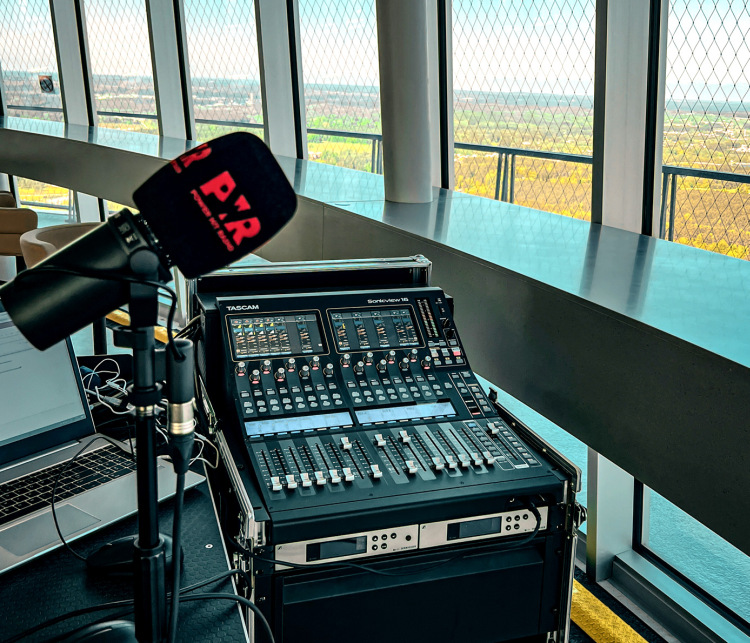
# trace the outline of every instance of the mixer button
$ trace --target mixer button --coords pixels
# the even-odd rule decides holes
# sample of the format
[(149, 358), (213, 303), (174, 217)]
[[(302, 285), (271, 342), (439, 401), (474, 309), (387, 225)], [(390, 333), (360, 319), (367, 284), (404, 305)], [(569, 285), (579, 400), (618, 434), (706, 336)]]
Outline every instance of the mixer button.
[(308, 394), (307, 399), (309, 402), (317, 401), (317, 398), (313, 395), (309, 395)]
[(417, 466), (413, 460), (406, 460), (405, 463), (406, 469), (408, 474), (416, 474), (417, 470)]
[(312, 408), (316, 408), (320, 405), (315, 401), (311, 401), (309, 404), (310, 407)]
[(327, 407), (331, 406), (331, 402), (327, 401), (322, 401), (322, 405), (323, 407)]
[(409, 443), (411, 440), (411, 436), (409, 435), (407, 430), (402, 430), (398, 433), (403, 443)]
[(285, 476), (285, 478), (286, 484), (288, 489), (293, 489), (297, 488), (298, 484), (297, 482), (294, 474), (289, 474)]
[(271, 477), (271, 485), (272, 491), (280, 491), (283, 489), (280, 477), (278, 476), (275, 476)]
[(383, 402), (387, 401), (387, 398), (383, 395), (378, 395), (377, 398), (377, 400)]
[(394, 400), (398, 400), (398, 396), (394, 394), (390, 394), (392, 395), (389, 395), (389, 399)]
[(342, 472), (344, 476), (344, 480), (347, 482), (351, 482), (353, 481), (355, 477), (350, 467), (346, 467), (342, 469)]
[(321, 391), (326, 389), (325, 385), (321, 384), (317, 384), (316, 386), (316, 390)]
[(335, 393), (331, 396), (333, 400), (341, 399), (341, 395), (337, 393)]
[(313, 391), (313, 387), (309, 385), (305, 385), (304, 387), (304, 391), (305, 393), (309, 393)]
[(378, 447), (385, 447), (386, 442), (382, 435), (383, 434), (377, 433), (374, 437), (375, 441), (375, 445)]
[(304, 472), (300, 474), (301, 481), (302, 483), (302, 487), (309, 487), (313, 484), (309, 474), (310, 473)]
[(380, 466), (376, 464), (372, 464), (371, 467), (371, 472), (373, 479), (377, 479), (381, 478), (383, 474), (379, 467)]
[(337, 385), (333, 382), (330, 382), (328, 385), (328, 389), (331, 390), (335, 390), (337, 389)]
[(251, 394), (247, 391), (242, 391), (241, 390), (240, 397), (245, 398), (249, 397), (250, 395)]
[(325, 485), (326, 483), (326, 479), (324, 473), (318, 470), (313, 473), (315, 479), (315, 483), (319, 486)]
[(341, 443), (342, 449), (346, 450), (350, 450), (352, 448), (352, 444), (347, 436), (342, 436), (341, 439)]
[(321, 400), (327, 400), (329, 399), (329, 395), (327, 394), (322, 394), (319, 396)]
[(444, 469), (445, 464), (443, 460), (440, 456), (434, 456), (432, 457), (432, 461), (435, 471), (439, 471)]
[(334, 404), (338, 406), (339, 406), (343, 405), (343, 401), (341, 400), (335, 400)]
[(341, 478), (337, 469), (332, 469), (328, 471), (331, 481), (331, 483), (336, 484), (340, 483), (342, 479)]

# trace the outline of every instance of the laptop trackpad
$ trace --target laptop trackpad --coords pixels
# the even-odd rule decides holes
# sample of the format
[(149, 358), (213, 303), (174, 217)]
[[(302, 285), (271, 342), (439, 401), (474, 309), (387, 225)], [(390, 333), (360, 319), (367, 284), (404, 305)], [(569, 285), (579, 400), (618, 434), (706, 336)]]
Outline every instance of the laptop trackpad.
[[(20, 557), (59, 541), (59, 537), (57, 533), (51, 513), (51, 511), (0, 532), (0, 546), (15, 555)], [(99, 519), (69, 504), (56, 507), (56, 512), (61, 531), (66, 536), (80, 531), (99, 522)]]

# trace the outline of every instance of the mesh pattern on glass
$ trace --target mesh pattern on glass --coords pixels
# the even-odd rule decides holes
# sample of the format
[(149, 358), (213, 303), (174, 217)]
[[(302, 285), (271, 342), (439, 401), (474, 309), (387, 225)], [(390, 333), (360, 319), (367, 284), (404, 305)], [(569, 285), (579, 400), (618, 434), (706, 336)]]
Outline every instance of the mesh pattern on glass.
[[(299, 0), (300, 37), (309, 158), (329, 164), (369, 171), (379, 171), (381, 120), (377, 36), (375, 0)], [(359, 136), (345, 136), (356, 132)]]
[(52, 185), (24, 178), (17, 177), (17, 183), (22, 207), (32, 208), (38, 214), (38, 228), (76, 222), (76, 215), (71, 191), (67, 188)]
[[(747, 76), (750, 57), (750, 42), (745, 38), (750, 28), (750, 11), (746, 0), (731, 0), (696, 2), (692, 0), (671, 0), (669, 10), (663, 159), (665, 176), (663, 200), (662, 236), (686, 244), (746, 259), (750, 258), (750, 223), (748, 212), (750, 193), (750, 120), (750, 87)], [(674, 176), (670, 171), (670, 165), (696, 170), (687, 176)]]
[(9, 115), (25, 117), (62, 120), (62, 113), (47, 110), (62, 110), (57, 63), (49, 4), (48, 0), (4, 0), (0, 5), (0, 67), (2, 74), (4, 95)]
[(237, 130), (249, 130), (261, 137), (263, 120), (256, 19), (253, 0), (237, 0), (225, 2), (210, 0), (184, 0), (188, 53), (190, 63), (194, 112), (199, 140), (207, 140)]
[(484, 0), (453, 0), (453, 63), (456, 190), (513, 202), (530, 207), (584, 219), (591, 219), (591, 164), (578, 159), (560, 160), (523, 156), (529, 150), (587, 156), (592, 154), (594, 51), (594, 0), (533, 0), (513, 3)]
[(93, 88), (100, 126), (158, 134), (158, 125), (156, 119), (143, 118), (144, 115), (156, 115), (154, 86), (146, 12), (144, 0), (85, 0), (85, 12), (90, 61), (93, 79)]

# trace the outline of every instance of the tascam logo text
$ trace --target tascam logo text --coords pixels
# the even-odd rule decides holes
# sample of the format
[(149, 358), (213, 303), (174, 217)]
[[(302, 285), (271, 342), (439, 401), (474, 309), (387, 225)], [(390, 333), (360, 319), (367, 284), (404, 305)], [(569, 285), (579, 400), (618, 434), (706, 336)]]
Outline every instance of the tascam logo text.
[[(237, 185), (229, 171), (224, 171), (195, 189), (191, 190), (191, 195), (228, 251), (233, 253), (243, 241), (257, 236), (261, 229), (261, 223), (257, 217), (247, 215), (252, 208), (243, 194), (237, 192)], [(211, 148), (205, 144), (171, 162), (172, 166), (178, 174), (193, 163), (211, 155)], [(206, 201), (206, 197), (218, 200), (218, 213), (213, 211)]]
[(260, 306), (257, 304), (250, 305), (231, 305), (226, 307), (230, 311), (238, 311), (259, 310)]

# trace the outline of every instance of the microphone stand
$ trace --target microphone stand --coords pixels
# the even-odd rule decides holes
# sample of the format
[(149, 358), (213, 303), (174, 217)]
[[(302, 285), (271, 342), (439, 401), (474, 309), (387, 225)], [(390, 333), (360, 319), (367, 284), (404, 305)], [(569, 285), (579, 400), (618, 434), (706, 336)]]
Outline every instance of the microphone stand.
[[(114, 341), (117, 346), (133, 348), (133, 385), (129, 392), (128, 401), (136, 407), (136, 457), (138, 520), (138, 534), (134, 541), (132, 536), (111, 544), (116, 547), (132, 545), (133, 553), (135, 615), (135, 628), (129, 621), (111, 621), (87, 627), (68, 641), (119, 641), (160, 642), (166, 639), (166, 552), (165, 537), (159, 534), (157, 475), (155, 436), (155, 406), (161, 399), (161, 387), (155, 380), (155, 344), (153, 331), (158, 315), (158, 299), (155, 287), (143, 284), (130, 282), (129, 310), (131, 321), (130, 328), (117, 334)], [(130, 259), (130, 266), (136, 278), (146, 281), (158, 281), (159, 258), (152, 251), (143, 249), (136, 252)], [(173, 565), (180, 565), (180, 552), (172, 552)]]

